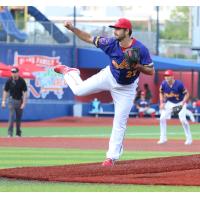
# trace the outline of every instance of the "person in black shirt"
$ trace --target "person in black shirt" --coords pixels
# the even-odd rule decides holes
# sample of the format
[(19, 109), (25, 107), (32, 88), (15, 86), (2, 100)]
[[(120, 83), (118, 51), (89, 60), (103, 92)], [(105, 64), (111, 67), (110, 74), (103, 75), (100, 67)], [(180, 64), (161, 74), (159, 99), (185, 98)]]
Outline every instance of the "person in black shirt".
[(144, 85), (145, 95), (145, 99), (151, 103), (152, 95), (151, 91), (148, 84), (146, 82)]
[(141, 95), (141, 91), (142, 92), (139, 86), (138, 86), (136, 90), (137, 94), (136, 92), (136, 96), (133, 103), (136, 104), (136, 102), (140, 99)]
[(21, 137), (21, 128), (20, 130), (21, 124), (21, 119), (24, 107), (25, 107), (27, 95), (27, 86), (25, 80), (19, 76), (19, 69), (15, 67), (14, 66), (11, 70), (11, 72), (12, 76), (6, 82), (3, 93), (2, 104), (2, 108), (5, 108), (6, 104), (6, 98), (9, 97), (8, 108), (9, 106), (9, 120), (8, 133), (8, 137), (12, 137), (13, 135), (14, 116), (16, 113), (16, 136)]

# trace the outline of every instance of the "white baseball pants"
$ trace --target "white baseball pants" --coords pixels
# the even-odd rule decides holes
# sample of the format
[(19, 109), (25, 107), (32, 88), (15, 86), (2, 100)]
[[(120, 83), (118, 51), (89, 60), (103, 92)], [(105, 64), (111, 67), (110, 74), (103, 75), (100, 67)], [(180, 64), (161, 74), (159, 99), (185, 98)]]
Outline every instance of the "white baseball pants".
[(132, 84), (128, 85), (124, 85), (118, 84), (111, 73), (109, 65), (107, 67), (103, 69), (98, 73), (83, 81), (80, 77), (78, 73), (74, 71), (70, 71), (70, 72), (64, 75), (64, 79), (71, 89), (75, 95), (79, 96), (83, 96), (95, 93), (102, 91), (110, 91), (113, 100), (115, 112), (114, 113), (114, 117), (112, 131), (109, 143), (109, 148), (107, 152), (107, 158), (110, 158), (114, 160), (118, 160), (123, 151), (123, 140), (125, 132), (127, 126), (127, 122), (131, 108), (132, 108), (134, 99), (136, 94), (136, 90), (138, 83), (138, 79)]
[(144, 112), (146, 114), (151, 114), (156, 112), (154, 108), (147, 107), (149, 108), (141, 108), (143, 107), (139, 108), (138, 112), (141, 113), (139, 112)]
[[(163, 141), (167, 140), (167, 132), (166, 134), (167, 125), (166, 120), (171, 118), (172, 110), (173, 107), (180, 105), (182, 105), (182, 102), (176, 103), (174, 103), (167, 101), (166, 105), (165, 103), (165, 107), (162, 111), (161, 109), (160, 122), (160, 140)], [(187, 142), (188, 141), (192, 141), (192, 136), (190, 131), (190, 127), (188, 122), (186, 118), (186, 103), (181, 110), (178, 115), (179, 117), (179, 119), (183, 127), (185, 134)]]

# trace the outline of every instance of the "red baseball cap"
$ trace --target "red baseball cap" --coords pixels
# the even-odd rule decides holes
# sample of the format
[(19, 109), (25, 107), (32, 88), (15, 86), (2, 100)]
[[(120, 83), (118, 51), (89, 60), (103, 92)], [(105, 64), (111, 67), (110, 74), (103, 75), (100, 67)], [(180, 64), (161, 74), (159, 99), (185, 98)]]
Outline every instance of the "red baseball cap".
[(173, 76), (174, 74), (175, 73), (171, 70), (167, 70), (164, 72), (164, 76)]
[(118, 19), (114, 25), (109, 25), (110, 28), (122, 28), (131, 30), (132, 28), (132, 26), (131, 21), (125, 18), (121, 18), (119, 19)]

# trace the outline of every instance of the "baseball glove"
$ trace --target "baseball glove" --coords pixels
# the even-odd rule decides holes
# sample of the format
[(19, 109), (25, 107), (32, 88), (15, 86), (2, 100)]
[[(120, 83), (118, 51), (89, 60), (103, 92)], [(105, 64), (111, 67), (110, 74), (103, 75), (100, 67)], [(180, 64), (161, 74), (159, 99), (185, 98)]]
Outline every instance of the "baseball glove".
[(124, 52), (124, 55), (127, 62), (131, 68), (135, 68), (134, 67), (138, 62), (139, 64), (140, 58), (139, 49), (137, 48), (130, 48), (128, 49)]
[(176, 106), (172, 108), (172, 111), (173, 115), (177, 116), (181, 110), (183, 106), (181, 105), (177, 106)]

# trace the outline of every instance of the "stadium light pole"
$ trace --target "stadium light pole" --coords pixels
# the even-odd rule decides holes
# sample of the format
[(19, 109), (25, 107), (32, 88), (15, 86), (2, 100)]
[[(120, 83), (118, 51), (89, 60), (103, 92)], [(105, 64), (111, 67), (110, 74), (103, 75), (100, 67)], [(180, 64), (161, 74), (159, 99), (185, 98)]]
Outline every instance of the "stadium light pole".
[[(200, 47), (194, 47), (190, 48), (194, 51), (197, 51), (197, 63), (200, 63)], [(198, 91), (198, 95), (197, 93), (199, 99), (200, 97), (200, 71), (198, 71), (198, 89), (197, 87)]]
[[(72, 57), (72, 66), (75, 67), (76, 67), (77, 63), (75, 62), (77, 61), (76, 56), (77, 58), (76, 51), (76, 47), (77, 49), (76, 44), (76, 37), (74, 33), (73, 36), (73, 42)], [(73, 22), (75, 28), (76, 26), (76, 6), (74, 6), (73, 11)]]
[(159, 55), (159, 40), (160, 36), (159, 25), (159, 6), (156, 6), (156, 11), (157, 15), (156, 22), (156, 55)]

